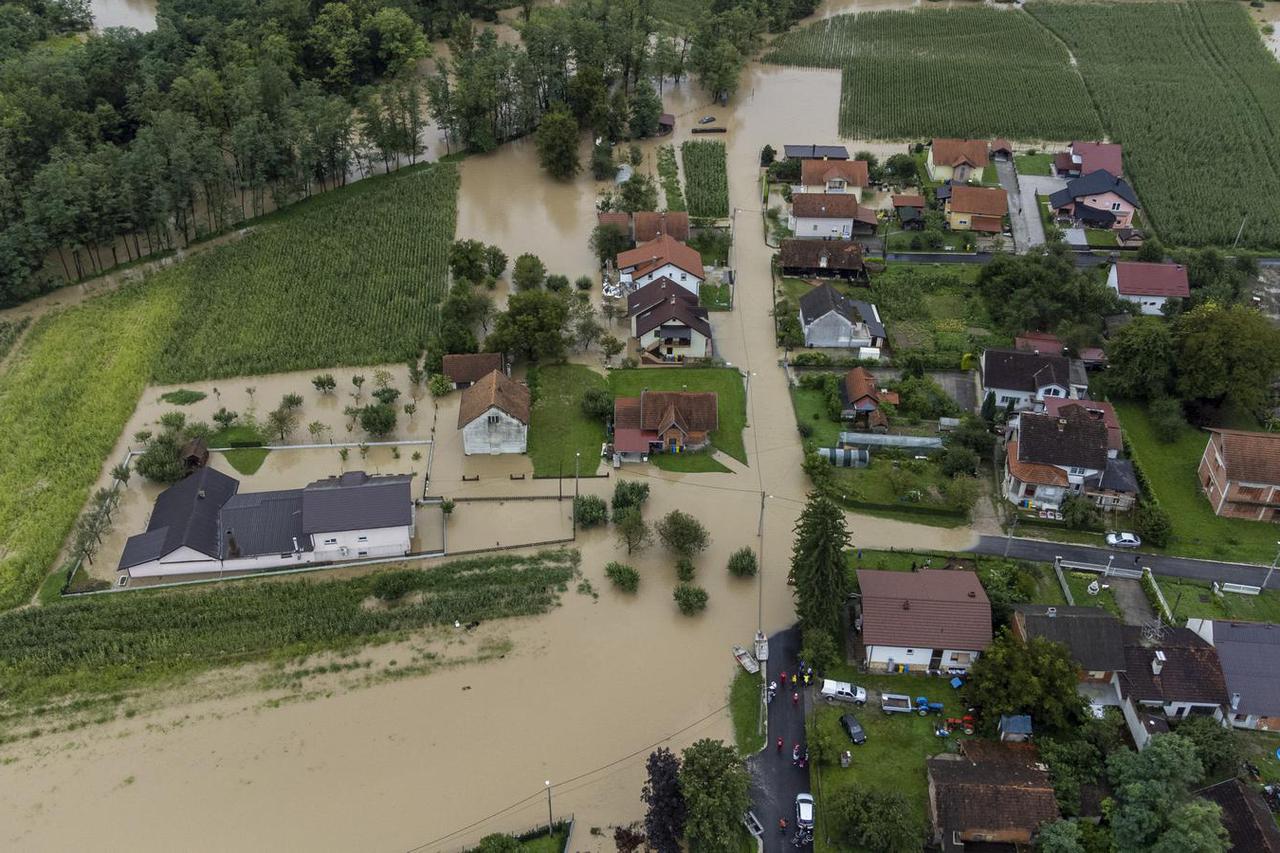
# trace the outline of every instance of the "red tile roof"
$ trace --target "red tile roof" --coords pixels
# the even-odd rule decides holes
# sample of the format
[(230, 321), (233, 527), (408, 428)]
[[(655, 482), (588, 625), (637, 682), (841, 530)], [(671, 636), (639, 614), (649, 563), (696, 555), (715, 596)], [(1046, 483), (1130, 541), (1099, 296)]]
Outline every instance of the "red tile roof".
[(1189, 296), (1189, 283), (1186, 269), (1182, 265), (1167, 263), (1133, 262), (1117, 262), (1115, 266), (1118, 292), (1122, 295), (1143, 296), (1178, 297), (1185, 298)]
[(857, 198), (851, 194), (796, 193), (792, 199), (792, 212), (794, 216), (808, 218), (843, 218), (852, 219), (857, 216), (859, 207)]
[(857, 160), (814, 160), (802, 160), (801, 184), (805, 186), (825, 185), (827, 181), (834, 179), (843, 179), (847, 184), (858, 187), (866, 187), (869, 183), (869, 170), (867, 161)]
[(602, 212), (597, 215), (598, 226), (610, 226), (615, 228), (624, 234), (629, 235), (631, 226), (631, 215), (624, 212)]
[(1228, 477), (1233, 480), (1254, 483), (1280, 484), (1280, 433), (1267, 433), (1220, 429), (1210, 430), (1219, 435), (1222, 442), (1222, 452)]
[(855, 404), (864, 398), (869, 398), (873, 404), (879, 404), (879, 397), (874, 377), (867, 368), (859, 366), (852, 369), (846, 374), (844, 381), (846, 393), (850, 404)]
[(1078, 406), (1089, 412), (1097, 414), (1106, 426), (1108, 438), (1108, 448), (1119, 451), (1123, 450), (1122, 429), (1114, 409), (1110, 403), (1090, 400), (1073, 400), (1064, 398), (1046, 397), (1044, 401), (1046, 413), (1056, 417), (1063, 407), (1073, 405)]
[(474, 353), (470, 354), (453, 354), (445, 355), (442, 360), (442, 373), (455, 383), (462, 382), (473, 383), (495, 370), (501, 371), (503, 367), (503, 357), (501, 353)]
[(990, 150), (993, 152), (1004, 152), (1009, 154), (1013, 154), (1013, 146), (1008, 140), (1001, 138), (997, 138), (991, 142)]
[(1025, 350), (1055, 355), (1063, 354), (1064, 345), (1060, 339), (1055, 335), (1045, 332), (1026, 331), (1017, 335), (1015, 339), (1015, 348), (1019, 350)]
[(969, 165), (976, 168), (984, 167), (989, 164), (988, 143), (984, 140), (974, 140), (938, 138), (932, 140), (932, 160), (934, 164), (948, 166)]
[(705, 274), (700, 254), (692, 248), (668, 235), (664, 235), (656, 239), (642, 244), (617, 256), (617, 265), (620, 270), (634, 269), (636, 275), (642, 275), (667, 263), (671, 264), (686, 272), (702, 278)]
[(1006, 192), (1003, 188), (985, 187), (973, 187), (962, 185), (954, 185), (948, 206), (951, 211), (999, 218), (1004, 216), (1008, 209)]
[(1123, 170), (1122, 145), (1114, 143), (1088, 142), (1072, 142), (1071, 147), (1072, 153), (1081, 158), (1080, 169), (1081, 174), (1086, 174), (1098, 170), (1104, 170), (1118, 177), (1122, 176)]
[(958, 650), (983, 650), (990, 644), (992, 637), (991, 611), (989, 601), (975, 573), (967, 571), (925, 570), (906, 572), (858, 570), (857, 577), (862, 599), (862, 635), (864, 644), (925, 648), (942, 648)]
[(1003, 229), (1003, 222), (1002, 217), (973, 214), (971, 218), (969, 226), (970, 230), (986, 233), (999, 234)]
[(649, 242), (664, 234), (680, 241), (688, 241), (690, 233), (689, 217), (687, 212), (663, 212), (639, 211), (634, 214), (634, 239), (639, 243)]
[[(927, 759), (927, 773), (933, 796), (930, 803), (935, 829), (950, 839), (950, 833), (973, 834), (999, 834), (1003, 838), (1030, 839), (1041, 825), (1058, 819), (1059, 813), (1054, 790), (1047, 768), (1040, 763), (1037, 748), (1032, 744), (987, 742), (966, 739), (959, 742), (960, 754), (947, 753)], [(979, 841), (972, 848), (986, 847)], [(962, 846), (967, 850), (972, 844), (967, 842)]]
[(615, 397), (614, 423), (615, 433), (619, 429), (632, 429), (644, 431), (657, 431), (674, 422), (687, 432), (713, 432), (717, 427), (717, 394), (713, 392), (665, 392), (643, 391), (639, 397)]
[(911, 194), (905, 195), (892, 195), (892, 204), (895, 208), (900, 207), (909, 207), (923, 209), (926, 205), (925, 199), (920, 195)]
[(507, 377), (499, 371), (495, 370), (463, 391), (459, 408), (458, 429), (462, 428), (484, 414), (491, 407), (496, 407), (526, 426), (529, 422), (531, 400), (530, 391), (526, 386)]

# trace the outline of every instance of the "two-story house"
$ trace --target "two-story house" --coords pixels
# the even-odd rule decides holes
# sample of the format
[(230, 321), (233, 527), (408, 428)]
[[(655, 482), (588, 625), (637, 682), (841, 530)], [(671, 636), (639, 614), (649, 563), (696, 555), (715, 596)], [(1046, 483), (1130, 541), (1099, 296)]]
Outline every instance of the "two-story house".
[(1056, 154), (1051, 162), (1051, 169), (1054, 176), (1065, 178), (1075, 178), (1101, 169), (1119, 177), (1123, 175), (1122, 146), (1116, 143), (1086, 142), (1075, 141), (1071, 143), (1067, 151)]
[(1069, 495), (1084, 493), (1089, 483), (1096, 483), (1106, 471), (1109, 462), (1107, 429), (1102, 419), (1077, 405), (1068, 405), (1059, 409), (1057, 415), (1027, 412), (1020, 414), (1006, 444), (1004, 491), (1007, 500), (1024, 508), (1057, 510)]
[(976, 574), (970, 571), (929, 569), (906, 572), (859, 569), (857, 575), (860, 598), (857, 605), (856, 627), (862, 638), (864, 664), (870, 671), (939, 673), (966, 671), (992, 642), (992, 627), (990, 602)]
[(944, 208), (948, 226), (953, 231), (974, 231), (984, 233), (998, 234), (1002, 232), (1004, 217), (1008, 211), (1006, 190), (996, 187), (976, 187), (956, 185), (945, 202)]
[(950, 181), (954, 184), (980, 181), (984, 170), (990, 161), (989, 152), (989, 143), (985, 140), (941, 138), (936, 138), (931, 141), (926, 159), (926, 169), (930, 179), (936, 182)]
[(799, 313), (806, 347), (877, 348), (884, 346), (887, 334), (876, 308), (873, 304), (851, 298), (839, 292), (828, 283), (824, 282), (803, 295), (799, 301)]
[(618, 255), (616, 261), (620, 281), (625, 285), (640, 287), (662, 278), (666, 278), (677, 283), (696, 295), (705, 276), (705, 272), (700, 253), (666, 233), (657, 238)]
[(988, 393), (994, 394), (998, 405), (1002, 407), (1012, 406), (1015, 411), (1039, 408), (1043, 400), (1050, 398), (1082, 399), (1087, 393), (1088, 379), (1083, 366), (1079, 361), (1059, 355), (1012, 349), (986, 349), (980, 359), (981, 400)]
[(513, 454), (526, 452), (531, 399), (528, 387), (495, 370), (464, 390), (460, 400), (457, 428), (463, 432), (464, 454)]
[(1057, 216), (1067, 218), (1087, 227), (1119, 229), (1132, 227), (1134, 213), (1139, 207), (1137, 195), (1125, 180), (1103, 169), (1099, 169), (1069, 181), (1066, 187), (1050, 195), (1049, 200), (1050, 207)]
[(1107, 285), (1122, 298), (1139, 306), (1140, 312), (1145, 315), (1158, 316), (1163, 314), (1167, 302), (1171, 299), (1187, 299), (1190, 295), (1187, 269), (1180, 264), (1141, 262), (1116, 262), (1108, 272)]
[(869, 236), (874, 234), (878, 224), (876, 212), (859, 204), (857, 195), (850, 193), (825, 194), (813, 193), (793, 194), (788, 222), (788, 227), (797, 239), (847, 240), (854, 236)]
[(698, 297), (671, 280), (662, 278), (639, 289), (628, 296), (628, 316), (631, 326), (631, 335), (636, 339), (640, 360), (652, 363), (678, 363), (688, 359), (703, 359), (712, 356), (712, 333), (707, 310), (698, 304)]
[(1212, 429), (1198, 469), (1201, 486), (1215, 513), (1222, 516), (1280, 523), (1280, 433), (1267, 433), (1222, 429)]
[(800, 182), (792, 187), (793, 194), (848, 194), (860, 201), (862, 190), (869, 185), (869, 164), (862, 160), (804, 160), (801, 164), (801, 175)]
[(1227, 718), (1233, 727), (1269, 731), (1280, 731), (1280, 625), (1273, 624), (1192, 618), (1187, 621), (1188, 627), (1216, 649), (1229, 697)]

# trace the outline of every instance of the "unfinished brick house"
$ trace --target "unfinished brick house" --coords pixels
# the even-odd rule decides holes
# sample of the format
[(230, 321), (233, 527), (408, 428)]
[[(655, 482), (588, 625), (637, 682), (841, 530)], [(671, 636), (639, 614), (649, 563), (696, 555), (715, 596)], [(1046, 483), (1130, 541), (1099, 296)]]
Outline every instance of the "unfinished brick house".
[(1216, 514), (1227, 517), (1264, 521), (1280, 522), (1280, 434), (1220, 429), (1213, 429), (1199, 465), (1199, 477), (1201, 485)]

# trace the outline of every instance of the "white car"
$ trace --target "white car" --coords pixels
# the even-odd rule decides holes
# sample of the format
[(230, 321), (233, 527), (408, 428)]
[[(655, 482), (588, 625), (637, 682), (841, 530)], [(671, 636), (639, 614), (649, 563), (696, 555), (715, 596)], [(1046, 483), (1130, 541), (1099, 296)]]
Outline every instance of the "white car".
[(1116, 548), (1137, 548), (1141, 546), (1141, 540), (1136, 534), (1129, 532), (1113, 532), (1106, 535), (1105, 540), (1108, 546)]
[(838, 701), (851, 703), (861, 706), (867, 702), (867, 694), (864, 688), (844, 682), (824, 679), (820, 692), (821, 696), (831, 703)]
[(796, 828), (801, 830), (814, 829), (815, 811), (814, 799), (810, 793), (801, 793), (796, 796), (795, 804), (796, 814)]

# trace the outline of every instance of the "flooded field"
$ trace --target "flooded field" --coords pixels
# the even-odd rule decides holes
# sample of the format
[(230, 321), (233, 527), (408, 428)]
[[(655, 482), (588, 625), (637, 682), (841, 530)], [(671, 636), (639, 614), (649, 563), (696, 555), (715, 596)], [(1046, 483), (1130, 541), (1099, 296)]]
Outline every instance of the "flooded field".
[[(666, 87), (666, 107), (678, 117), (674, 143), (687, 139), (699, 115), (715, 115), (726, 129), (734, 233), (737, 308), (716, 318), (717, 350), (750, 376), (745, 440), (750, 466), (734, 474), (671, 474), (641, 466), (620, 476), (645, 478), (653, 492), (644, 512), (652, 520), (679, 507), (708, 526), (713, 544), (698, 560), (698, 582), (710, 592), (709, 610), (695, 618), (680, 617), (671, 599), (675, 560), (660, 545), (627, 558), (608, 529), (580, 532), (584, 591), (567, 590), (563, 606), (546, 616), (481, 626), (486, 636), (511, 648), (492, 660), (359, 687), (329, 686), (282, 700), (272, 694), (208, 697), (62, 736), (48, 736), (0, 748), (0, 838), (25, 851), (79, 847), (147, 849), (460, 849), (490, 831), (527, 829), (546, 816), (543, 780), (552, 780), (554, 811), (578, 816), (580, 850), (595, 842), (588, 828), (638, 819), (645, 754), (658, 743), (677, 750), (700, 737), (732, 737), (725, 702), (734, 667), (729, 646), (749, 640), (757, 625), (758, 594), (764, 629), (777, 630), (795, 619), (786, 574), (793, 525), (807, 491), (796, 429), (773, 339), (768, 247), (763, 244), (757, 166), (761, 145), (839, 142), (882, 155), (903, 150), (836, 136), (839, 73), (752, 64), (730, 107), (714, 107), (694, 86)], [(457, 235), (500, 244), (510, 256), (533, 250), (555, 271), (572, 277), (595, 270), (587, 245), (599, 185), (587, 176), (563, 185), (546, 180), (527, 141), (463, 162)], [(466, 458), (457, 443), (455, 392), (435, 407), (425, 395), (412, 425), (402, 416), (396, 438), (435, 439), (429, 494), (451, 497), (555, 495), (573, 481), (510, 479), (530, 471), (526, 457)], [(218, 406), (266, 413), (285, 392), (301, 393), (305, 401), (295, 441), (310, 440), (305, 424), (318, 419), (342, 441), (352, 370), (333, 370), (341, 394), (325, 400), (310, 385), (311, 372), (186, 386), (211, 395), (185, 411), (206, 420)], [(551, 537), (567, 528), (567, 501), (460, 502), (448, 523), (449, 549)], [(971, 533), (849, 515), (855, 544), (964, 549)], [(763, 548), (762, 584), (732, 579), (724, 569), (729, 553), (744, 545)], [(638, 595), (620, 596), (602, 575), (605, 563), (617, 559), (634, 565), (643, 575)], [(112, 458), (123, 456), (132, 435), (169, 409), (150, 388)], [(582, 479), (581, 492), (609, 495), (616, 478)], [(391, 367), (398, 388), (409, 389), (403, 367)], [(401, 651), (383, 647), (370, 653), (384, 659)], [(756, 538), (764, 491), (763, 535)], [(647, 164), (657, 142), (643, 144)]]

